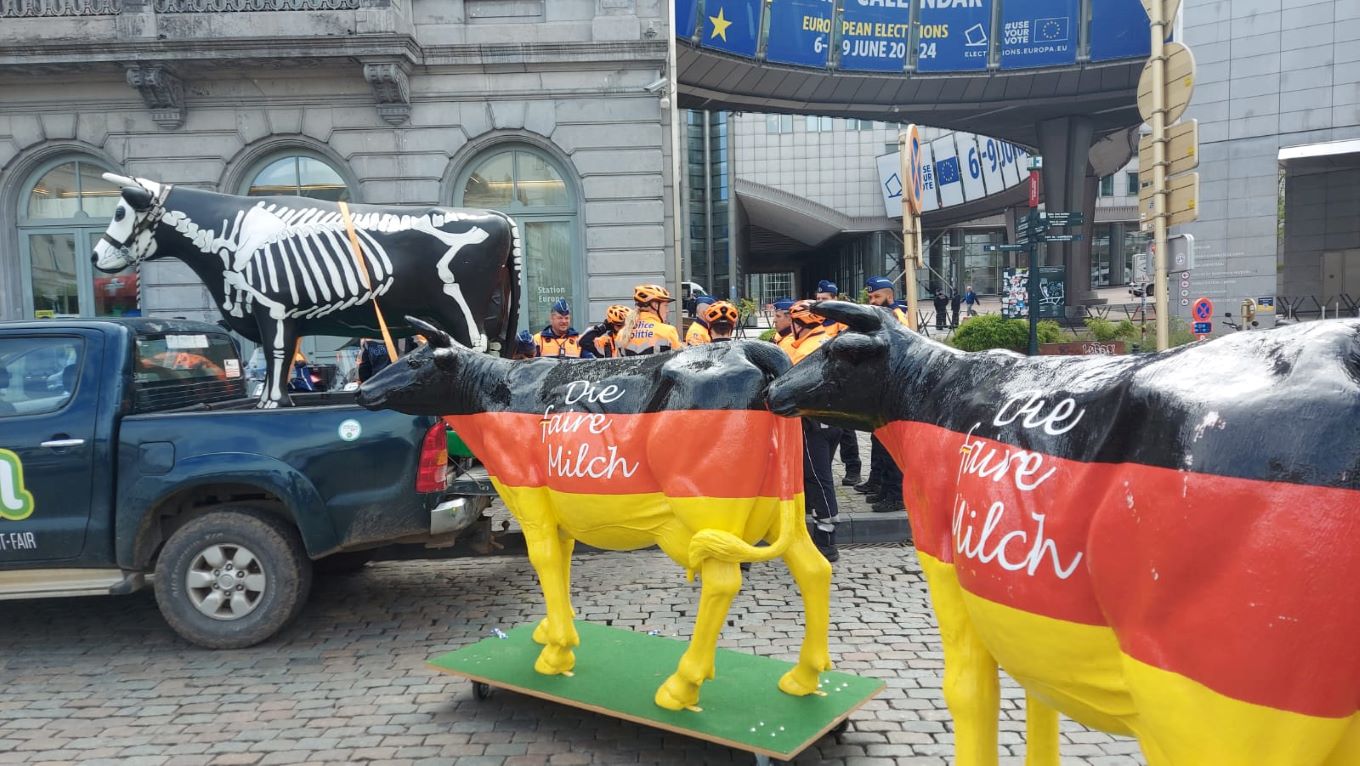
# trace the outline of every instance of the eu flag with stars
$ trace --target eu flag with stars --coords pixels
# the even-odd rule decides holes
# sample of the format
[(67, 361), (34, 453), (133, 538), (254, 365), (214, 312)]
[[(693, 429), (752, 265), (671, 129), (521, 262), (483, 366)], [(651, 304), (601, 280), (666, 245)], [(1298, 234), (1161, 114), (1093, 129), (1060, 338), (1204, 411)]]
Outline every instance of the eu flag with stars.
[(759, 32), (761, 25), (762, 0), (710, 0), (704, 4), (700, 42), (705, 47), (745, 57), (755, 57)]
[(957, 157), (950, 157), (936, 164), (936, 172), (938, 183), (943, 186), (961, 181), (960, 170), (960, 165)]
[(1034, 23), (1033, 42), (1060, 42), (1067, 41), (1069, 37), (1069, 25), (1070, 19), (1065, 17), (1035, 19)]

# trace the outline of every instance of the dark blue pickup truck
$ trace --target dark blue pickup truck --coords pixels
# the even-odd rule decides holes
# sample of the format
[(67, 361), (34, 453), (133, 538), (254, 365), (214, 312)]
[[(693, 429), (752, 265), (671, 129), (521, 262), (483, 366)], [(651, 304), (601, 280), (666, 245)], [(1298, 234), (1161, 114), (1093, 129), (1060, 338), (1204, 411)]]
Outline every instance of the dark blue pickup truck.
[(0, 599), (129, 593), (152, 581), (163, 617), (176, 632), (196, 644), (218, 648), (248, 646), (270, 637), (301, 610), (315, 571), (361, 565), (368, 551), (393, 544), (452, 545), (457, 536), (479, 532), (490, 497), (450, 494), (446, 428), (437, 419), (361, 409), (339, 394), (297, 395), (293, 409), (257, 410), (245, 395), (242, 365), (233, 339), (216, 326), (193, 322), (131, 319), (0, 323)]

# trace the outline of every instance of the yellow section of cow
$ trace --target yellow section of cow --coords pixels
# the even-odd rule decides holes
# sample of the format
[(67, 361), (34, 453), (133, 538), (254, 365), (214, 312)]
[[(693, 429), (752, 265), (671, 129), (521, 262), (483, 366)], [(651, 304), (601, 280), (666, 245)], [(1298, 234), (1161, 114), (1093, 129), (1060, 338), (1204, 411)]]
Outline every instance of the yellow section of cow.
[(960, 586), (953, 566), (918, 551), (941, 629), (945, 656), (945, 697), (956, 724), (956, 766), (994, 766), (998, 763), (996, 739), (998, 665), (1026, 689), (1028, 700), (1026, 766), (1051, 766), (1058, 763), (1055, 709), (1092, 728), (1138, 737), (1150, 766), (1291, 766), (1360, 766), (1360, 715), (1337, 719), (1308, 716), (1239, 701), (1217, 693), (1187, 677), (1148, 665), (1123, 653), (1112, 629), (1057, 620), (1017, 610), (970, 594)]
[[(575, 540), (606, 550), (631, 550), (656, 545), (685, 569), (700, 573), (701, 593), (692, 639), (676, 670), (657, 691), (655, 703), (670, 710), (696, 709), (701, 684), (714, 676), (717, 641), (731, 604), (742, 583), (740, 563), (783, 557), (803, 596), (806, 631), (798, 662), (779, 682), (779, 689), (796, 697), (816, 693), (820, 673), (831, 668), (828, 644), (831, 567), (812, 542), (803, 519), (804, 505), (801, 493), (789, 501), (771, 497), (738, 498), (666, 497), (660, 493), (609, 495), (564, 493), (543, 487), (509, 487), (492, 478), (492, 482), (523, 529), (531, 563), (538, 575), (548, 614), (536, 628), (533, 638), (544, 646), (534, 666), (542, 674), (570, 674), (575, 663), (573, 648), (579, 644), (570, 597), (570, 555)], [(762, 539), (770, 544), (766, 547), (752, 547)]]

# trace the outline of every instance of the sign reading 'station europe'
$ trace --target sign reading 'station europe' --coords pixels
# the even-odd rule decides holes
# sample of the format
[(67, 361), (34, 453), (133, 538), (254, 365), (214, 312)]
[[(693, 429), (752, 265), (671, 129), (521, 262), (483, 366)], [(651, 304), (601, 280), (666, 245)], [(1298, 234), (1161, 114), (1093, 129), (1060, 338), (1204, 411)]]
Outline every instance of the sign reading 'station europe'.
[(826, 65), (831, 45), (833, 22), (834, 0), (777, 0), (770, 5), (770, 19), (766, 58), (772, 62), (807, 66), (822, 67)]
[(984, 70), (988, 63), (993, 0), (922, 0), (919, 18), (919, 46), (918, 71), (933, 72)]
[(742, 56), (753, 57), (756, 52), (760, 28), (762, 0), (708, 0), (704, 4), (702, 33), (699, 38), (703, 46)]
[(1010, 69), (1070, 65), (1075, 63), (1078, 38), (1079, 6), (1078, 0), (1027, 0), (1023, 2), (1003, 2), (1001, 25), (1001, 68)]
[(1150, 37), (1147, 27), (1149, 22), (1141, 0), (1102, 0), (1091, 3), (1090, 58), (1094, 61), (1146, 57), (1150, 55)]
[(844, 70), (900, 72), (904, 69), (910, 33), (910, 0), (845, 0), (841, 25), (840, 68)]

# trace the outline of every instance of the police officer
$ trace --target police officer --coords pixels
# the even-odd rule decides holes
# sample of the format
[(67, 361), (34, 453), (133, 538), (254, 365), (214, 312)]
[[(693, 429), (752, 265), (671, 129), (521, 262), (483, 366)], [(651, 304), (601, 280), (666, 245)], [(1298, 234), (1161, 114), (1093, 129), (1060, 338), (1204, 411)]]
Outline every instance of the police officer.
[[(806, 507), (813, 514), (815, 525), (813, 541), (829, 562), (835, 562), (838, 558), (836, 547), (835, 524), (838, 511), (832, 467), (832, 453), (839, 439), (841, 429), (804, 418), (802, 422), (804, 438), (804, 494)], [(790, 307), (791, 333), (780, 343), (795, 365), (833, 337), (823, 325), (825, 318), (811, 311), (812, 301), (803, 300)]]
[(713, 296), (705, 294), (695, 298), (695, 320), (690, 325), (685, 336), (685, 344), (689, 346), (705, 344), (711, 342), (711, 334), (709, 330), (709, 324), (706, 318), (706, 309), (717, 302)]
[(581, 356), (579, 341), (579, 334), (570, 324), (571, 311), (569, 302), (563, 297), (553, 303), (550, 310), (549, 325), (532, 337), (535, 347), (535, 356), (544, 357), (577, 358)]
[(771, 303), (774, 310), (773, 325), (776, 334), (770, 340), (778, 344), (791, 333), (791, 321), (788, 312), (795, 302), (789, 298), (779, 298)]
[(611, 358), (617, 356), (617, 336), (633, 310), (623, 304), (614, 304), (606, 310), (605, 321), (590, 328), (580, 336), (579, 341), (582, 357), (601, 358)]
[[(839, 293), (839, 289), (837, 284), (829, 280), (820, 280), (814, 296), (816, 300), (822, 301), (837, 300)], [(843, 330), (845, 326), (831, 319), (826, 319), (824, 325), (832, 335), (837, 334)]]
[(733, 334), (740, 315), (738, 308), (728, 301), (717, 301), (709, 305), (703, 307), (704, 318), (708, 325), (712, 343), (729, 342), (733, 340)]
[(620, 331), (617, 342), (620, 356), (632, 356), (666, 352), (684, 347), (677, 330), (665, 322), (661, 315), (665, 305), (673, 300), (668, 291), (660, 285), (649, 284), (635, 286), (634, 299), (636, 307)]
[[(869, 478), (865, 482), (854, 487), (857, 492), (865, 493), (873, 511), (881, 513), (901, 512), (904, 506), (902, 498), (902, 473), (881, 441), (875, 436), (872, 440)], [(878, 276), (866, 280), (866, 287), (869, 292), (869, 301), (873, 305), (889, 308), (901, 324), (909, 326), (906, 306), (895, 299), (895, 289), (891, 280)]]

